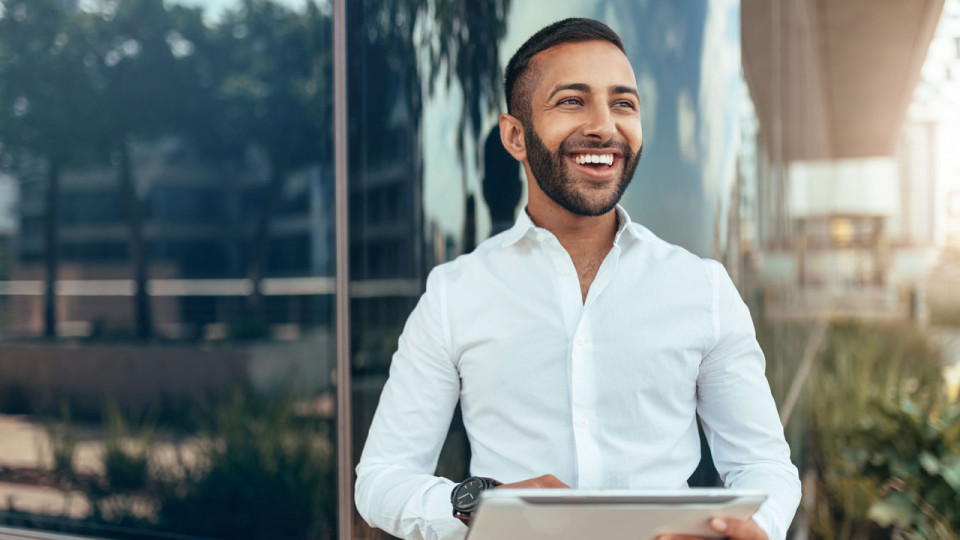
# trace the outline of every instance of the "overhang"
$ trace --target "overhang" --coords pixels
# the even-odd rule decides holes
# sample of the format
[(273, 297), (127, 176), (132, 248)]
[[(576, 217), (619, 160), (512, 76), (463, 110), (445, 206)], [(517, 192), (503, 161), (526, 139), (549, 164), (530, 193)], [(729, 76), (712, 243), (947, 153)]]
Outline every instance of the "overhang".
[(744, 73), (758, 116), (762, 141), (772, 162), (787, 162), (802, 160), (854, 158), (892, 154), (945, 0), (743, 0), (741, 6), (742, 60)]

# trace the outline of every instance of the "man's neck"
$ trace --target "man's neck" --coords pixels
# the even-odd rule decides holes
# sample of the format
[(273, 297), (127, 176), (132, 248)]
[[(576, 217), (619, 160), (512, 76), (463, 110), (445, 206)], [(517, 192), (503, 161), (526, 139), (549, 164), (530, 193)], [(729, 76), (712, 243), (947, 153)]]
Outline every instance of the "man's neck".
[(603, 260), (611, 249), (618, 229), (618, 220), (616, 211), (612, 210), (600, 216), (578, 216), (556, 205), (554, 209), (547, 205), (539, 205), (531, 201), (526, 210), (532, 222), (536, 225), (553, 233), (569, 255), (575, 267), (580, 284), (582, 302), (586, 303), (589, 290)]
[(599, 216), (580, 216), (572, 213), (558, 206), (552, 208), (546, 205), (528, 205), (526, 210), (532, 222), (537, 226), (553, 233), (564, 248), (576, 259), (577, 255), (601, 252), (606, 253), (612, 245), (619, 225), (616, 209)]

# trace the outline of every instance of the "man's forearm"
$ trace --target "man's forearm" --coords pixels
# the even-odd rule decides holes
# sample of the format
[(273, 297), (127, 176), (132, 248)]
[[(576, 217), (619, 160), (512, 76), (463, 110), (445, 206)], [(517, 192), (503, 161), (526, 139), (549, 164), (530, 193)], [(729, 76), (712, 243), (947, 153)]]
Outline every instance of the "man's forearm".
[(449, 495), (455, 483), (445, 478), (419, 473), (388, 465), (363, 464), (358, 465), (355, 499), (358, 511), (367, 523), (400, 538), (411, 539), (458, 539), (463, 537), (466, 531), (462, 524), (453, 517)]

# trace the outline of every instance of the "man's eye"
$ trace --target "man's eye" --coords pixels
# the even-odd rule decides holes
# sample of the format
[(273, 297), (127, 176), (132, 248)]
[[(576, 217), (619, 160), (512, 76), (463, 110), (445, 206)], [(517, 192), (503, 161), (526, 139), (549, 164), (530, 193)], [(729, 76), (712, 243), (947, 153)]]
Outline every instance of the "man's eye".
[(559, 105), (581, 105), (582, 101), (578, 98), (573, 97), (571, 98), (566, 98), (562, 100), (557, 104)]
[(626, 100), (622, 100), (615, 103), (614, 105), (618, 107), (624, 107), (632, 109), (636, 109), (636, 107), (634, 103), (630, 101)]

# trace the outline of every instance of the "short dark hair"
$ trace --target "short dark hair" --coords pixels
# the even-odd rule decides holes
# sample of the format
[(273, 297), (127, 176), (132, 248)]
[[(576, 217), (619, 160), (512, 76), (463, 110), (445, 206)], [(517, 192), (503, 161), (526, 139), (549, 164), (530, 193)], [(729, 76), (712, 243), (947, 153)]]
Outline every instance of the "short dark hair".
[(527, 123), (530, 119), (530, 99), (536, 79), (529, 63), (535, 55), (549, 48), (565, 43), (599, 40), (609, 42), (617, 46), (621, 51), (626, 52), (618, 35), (604, 23), (592, 19), (582, 18), (567, 18), (542, 28), (521, 45), (508, 63), (504, 75), (505, 94), (508, 113)]

